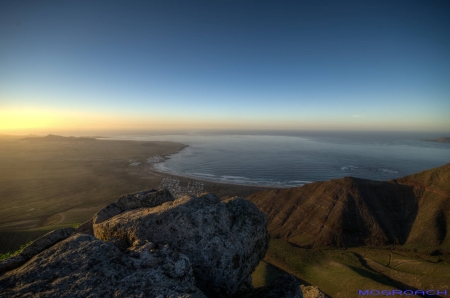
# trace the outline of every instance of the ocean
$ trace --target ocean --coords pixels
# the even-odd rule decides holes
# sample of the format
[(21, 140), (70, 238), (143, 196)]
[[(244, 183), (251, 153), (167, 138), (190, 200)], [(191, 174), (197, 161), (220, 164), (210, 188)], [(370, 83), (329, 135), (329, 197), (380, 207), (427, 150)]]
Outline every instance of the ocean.
[(154, 164), (155, 170), (193, 178), (225, 183), (280, 187), (290, 187), (299, 186), (315, 181), (323, 181), (348, 176), (376, 180), (388, 180), (408, 175), (445, 164), (450, 162), (450, 143), (431, 142), (426, 140), (446, 136), (441, 134), (422, 133), (331, 132), (193, 132), (189, 133), (146, 135), (130, 135), (114, 136), (115, 139), (150, 141), (173, 141), (187, 144), (186, 148), (162, 162)]

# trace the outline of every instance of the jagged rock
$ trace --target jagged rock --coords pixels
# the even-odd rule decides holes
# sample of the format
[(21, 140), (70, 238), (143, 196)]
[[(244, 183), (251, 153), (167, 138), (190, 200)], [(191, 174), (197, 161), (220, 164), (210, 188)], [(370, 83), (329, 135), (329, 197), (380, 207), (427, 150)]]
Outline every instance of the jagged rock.
[(246, 290), (236, 294), (233, 298), (296, 298), (311, 297), (309, 296), (303, 296), (302, 291), (299, 283), (294, 276), (290, 275), (281, 275), (274, 280), (270, 285), (250, 290)]
[[(268, 246), (268, 239), (266, 216), (252, 203), (242, 198), (233, 198), (223, 202), (213, 195), (205, 194), (198, 197), (183, 197), (152, 208), (143, 208), (117, 213), (114, 208), (109, 208), (107, 214), (117, 214), (109, 219), (103, 216), (94, 221), (94, 233), (97, 238), (117, 242), (117, 237), (130, 246), (137, 241), (147, 241), (160, 244), (164, 243), (188, 256), (193, 268), (198, 287), (209, 297), (231, 297), (248, 280), (248, 276), (253, 272), (260, 260), (264, 256)], [(101, 210), (98, 214), (104, 214)]]
[(20, 266), (37, 254), (57, 243), (60, 241), (65, 239), (72, 235), (76, 230), (73, 228), (64, 228), (62, 229), (58, 229), (48, 233), (32, 242), (32, 243), (24, 248), (20, 254), (8, 259), (4, 260), (0, 262), (0, 274), (5, 272), (16, 268)]
[(0, 297), (7, 297), (166, 297), (205, 298), (206, 296), (196, 287), (191, 265), (187, 256), (174, 251), (168, 246), (157, 247), (153, 243), (146, 241), (135, 242), (129, 249), (127, 253), (123, 253), (112, 244), (96, 239), (92, 235), (76, 234), (71, 237), (58, 243), (35, 256), (27, 263), (21, 267), (6, 273), (0, 277)]
[(329, 298), (329, 296), (328, 296), (320, 290), (320, 288), (313, 286), (307, 286), (301, 285), (301, 289), (303, 293), (303, 297), (306, 298)]
[(19, 254), (3, 260), (1, 261), (0, 262), (0, 275), (3, 273), (13, 269), (17, 268), (26, 262), (27, 260)]
[(76, 232), (79, 233), (92, 235), (94, 234), (93, 229), (93, 220), (91, 217), (91, 219), (85, 222), (76, 228)]
[(168, 190), (164, 189), (158, 189), (160, 190), (151, 189), (153, 190), (143, 191), (131, 194), (127, 194), (120, 197), (117, 202), (110, 204), (103, 208), (94, 215), (93, 220), (93, 224), (97, 224), (102, 222), (114, 216), (126, 211), (138, 208), (145, 207), (154, 207), (159, 205), (165, 202), (174, 200), (173, 196), (172, 196)]
[(45, 249), (55, 244), (56, 243), (69, 237), (75, 232), (75, 228), (63, 228), (52, 231), (37, 239), (29, 245), (24, 248), (20, 254), (21, 255), (26, 258), (29, 259), (41, 252)]

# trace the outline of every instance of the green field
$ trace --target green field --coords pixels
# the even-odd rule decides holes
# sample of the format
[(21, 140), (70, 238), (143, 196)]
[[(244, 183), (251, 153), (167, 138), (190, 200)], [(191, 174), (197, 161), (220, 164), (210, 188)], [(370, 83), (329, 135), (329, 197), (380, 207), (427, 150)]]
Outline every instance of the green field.
[[(381, 290), (406, 289), (449, 289), (450, 279), (450, 256), (430, 256), (396, 250), (384, 249), (380, 248), (376, 249), (365, 247), (337, 250), (303, 249), (279, 239), (271, 239), (264, 261), (295, 276), (299, 279), (320, 288), (328, 295), (332, 297), (357, 297), (358, 289), (377, 289)], [(258, 279), (258, 285), (262, 284), (259, 277), (264, 275), (264, 267), (259, 266), (254, 274)]]

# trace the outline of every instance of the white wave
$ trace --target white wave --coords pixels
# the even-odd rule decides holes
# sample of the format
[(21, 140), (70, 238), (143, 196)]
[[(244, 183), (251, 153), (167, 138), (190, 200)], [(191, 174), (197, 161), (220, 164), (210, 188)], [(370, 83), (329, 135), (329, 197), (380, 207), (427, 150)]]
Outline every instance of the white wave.
[(358, 167), (350, 165), (346, 166), (342, 166), (341, 169), (343, 171), (352, 171), (358, 169)]
[(380, 171), (385, 172), (392, 174), (396, 174), (399, 172), (394, 170), (381, 168), (380, 170), (379, 168)]
[(240, 180), (238, 179), (232, 180), (224, 178), (220, 178), (216, 180), (218, 181), (227, 183), (238, 184), (256, 184), (251, 181), (245, 180)]
[(159, 155), (154, 155), (156, 156), (150, 157), (147, 159), (148, 164), (149, 163), (155, 163), (159, 162), (164, 161), (164, 158), (163, 157)]
[(167, 167), (162, 163), (157, 163), (153, 164), (154, 169), (159, 170), (157, 171), (172, 173), (177, 174), (177, 172)]
[(250, 179), (242, 176), (230, 176), (224, 175), (220, 177), (223, 177), (221, 178), (228, 179), (233, 179), (231, 180), (235, 179), (239, 179), (248, 180)]
[(195, 176), (201, 176), (210, 177), (214, 177), (216, 176), (212, 174), (202, 173), (192, 172), (194, 173), (185, 173), (188, 174)]

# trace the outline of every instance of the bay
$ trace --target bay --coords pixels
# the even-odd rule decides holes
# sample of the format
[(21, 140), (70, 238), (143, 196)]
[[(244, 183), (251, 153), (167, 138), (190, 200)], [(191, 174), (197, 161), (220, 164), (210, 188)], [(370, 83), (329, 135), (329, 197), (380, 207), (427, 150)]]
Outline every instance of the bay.
[(404, 176), (442, 165), (450, 161), (450, 144), (425, 141), (443, 136), (441, 133), (380, 132), (240, 132), (199, 132), (163, 134), (154, 135), (148, 134), (113, 136), (113, 139), (120, 139), (148, 141), (172, 141), (184, 143), (187, 147), (163, 162), (154, 164), (155, 170), (193, 178), (224, 183), (284, 187), (300, 186), (313, 181), (322, 181), (350, 176), (375, 180), (388, 180)]

